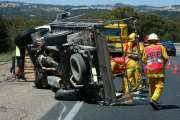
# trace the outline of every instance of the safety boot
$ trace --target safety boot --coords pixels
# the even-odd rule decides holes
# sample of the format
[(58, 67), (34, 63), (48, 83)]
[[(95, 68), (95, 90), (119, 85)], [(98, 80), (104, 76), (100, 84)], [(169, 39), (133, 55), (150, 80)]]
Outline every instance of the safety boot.
[(150, 104), (154, 110), (160, 110), (160, 107), (159, 107), (157, 102), (153, 100), (152, 101), (151, 99)]

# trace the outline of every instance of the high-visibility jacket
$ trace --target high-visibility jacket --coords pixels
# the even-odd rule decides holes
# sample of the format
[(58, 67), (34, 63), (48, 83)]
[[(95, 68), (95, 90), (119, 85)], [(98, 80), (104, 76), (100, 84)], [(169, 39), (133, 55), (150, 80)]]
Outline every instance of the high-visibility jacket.
[(135, 44), (137, 43), (130, 42), (128, 42), (124, 44), (124, 50), (125, 54), (129, 56), (130, 55), (134, 57), (135, 59), (139, 59), (137, 58), (142, 55), (144, 48), (144, 44), (143, 43), (139, 43), (139, 45)]
[(142, 60), (146, 65), (145, 69), (146, 69), (147, 76), (150, 77), (155, 77), (153, 78), (160, 77), (165, 77), (164, 70), (165, 63), (167, 62), (168, 58), (167, 52), (165, 48), (162, 45), (152, 44), (150, 45), (146, 47), (145, 47), (143, 55)]
[(16, 57), (20, 57), (21, 55), (20, 50), (18, 46), (16, 46)]

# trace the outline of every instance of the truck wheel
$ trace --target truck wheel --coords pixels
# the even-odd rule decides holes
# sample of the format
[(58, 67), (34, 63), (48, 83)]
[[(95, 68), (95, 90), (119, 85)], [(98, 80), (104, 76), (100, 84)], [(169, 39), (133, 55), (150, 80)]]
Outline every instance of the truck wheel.
[(37, 70), (35, 72), (35, 83), (34, 81), (35, 87), (37, 87), (39, 89), (48, 88), (49, 87), (48, 84), (46, 76), (44, 73), (40, 72)]
[(78, 83), (82, 82), (83, 79), (85, 79), (86, 71), (86, 66), (85, 62), (83, 58), (80, 54), (76, 53), (77, 54), (73, 54), (70, 59), (70, 65), (72, 73), (74, 78)]

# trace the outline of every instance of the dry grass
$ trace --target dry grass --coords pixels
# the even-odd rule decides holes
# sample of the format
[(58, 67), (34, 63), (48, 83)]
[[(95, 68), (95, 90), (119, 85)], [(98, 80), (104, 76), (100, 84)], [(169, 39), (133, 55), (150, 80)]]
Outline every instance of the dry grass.
[(11, 51), (9, 52), (0, 54), (0, 62), (6, 62), (11, 60), (13, 55), (14, 57), (15, 55), (15, 51)]

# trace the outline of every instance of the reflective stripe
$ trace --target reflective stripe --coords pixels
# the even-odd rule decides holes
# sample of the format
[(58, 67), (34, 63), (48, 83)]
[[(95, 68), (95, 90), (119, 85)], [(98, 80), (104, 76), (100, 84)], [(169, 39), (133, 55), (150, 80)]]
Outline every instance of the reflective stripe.
[(163, 74), (147, 74), (148, 77), (154, 78), (165, 77), (165, 75)]
[(162, 59), (158, 58), (154, 58), (147, 60), (147, 65), (149, 65), (155, 63), (163, 63)]
[(19, 47), (16, 46), (16, 56), (19, 57), (20, 57), (20, 51)]

